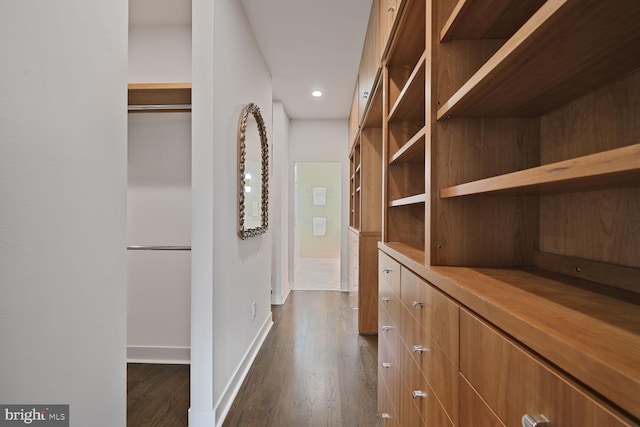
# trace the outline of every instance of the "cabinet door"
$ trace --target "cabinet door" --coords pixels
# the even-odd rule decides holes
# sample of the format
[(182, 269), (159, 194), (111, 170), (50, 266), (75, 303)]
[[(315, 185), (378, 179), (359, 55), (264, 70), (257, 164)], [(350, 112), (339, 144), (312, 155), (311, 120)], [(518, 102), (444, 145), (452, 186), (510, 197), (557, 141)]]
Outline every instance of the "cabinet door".
[(359, 94), (358, 91), (358, 84), (356, 81), (356, 84), (353, 95), (349, 118), (349, 152), (354, 145), (358, 133), (359, 125), (358, 99)]
[(379, 280), (385, 282), (398, 297), (400, 294), (400, 264), (392, 258), (387, 255), (384, 252), (378, 251), (379, 257), (378, 263), (379, 273)]
[(373, 2), (363, 49), (358, 76), (358, 93), (359, 91), (358, 103), (359, 123), (361, 123), (368, 101), (372, 93), (373, 86), (378, 68), (380, 64), (377, 54), (378, 10), (379, 0), (374, 0)]
[[(554, 427), (617, 427), (634, 425), (574, 384), (544, 363), (540, 361), (483, 321), (466, 311), (460, 309), (460, 371), (463, 376), (507, 426), (520, 426), (524, 414), (542, 414), (548, 418)], [(465, 415), (460, 419), (469, 419)]]
[(379, 19), (378, 50), (377, 59), (382, 60), (385, 49), (388, 42), (389, 38), (397, 12), (397, 0), (379, 0)]
[(348, 252), (349, 255), (348, 260), (349, 278), (348, 284), (350, 305), (354, 308), (358, 308), (358, 281), (359, 251), (359, 237), (357, 232), (353, 230), (350, 230), (349, 234), (348, 247), (349, 245)]

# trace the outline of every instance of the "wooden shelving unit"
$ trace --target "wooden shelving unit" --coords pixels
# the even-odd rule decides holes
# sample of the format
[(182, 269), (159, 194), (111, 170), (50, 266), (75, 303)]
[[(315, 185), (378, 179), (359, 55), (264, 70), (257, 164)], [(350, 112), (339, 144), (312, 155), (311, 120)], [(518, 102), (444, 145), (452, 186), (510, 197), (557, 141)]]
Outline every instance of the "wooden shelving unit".
[(128, 103), (130, 112), (170, 112), (191, 111), (191, 83), (130, 83), (128, 86)]
[[(582, 398), (575, 408), (605, 408), (600, 425), (640, 426), (640, 368), (627, 356), (640, 354), (640, 145), (640, 1), (630, 0), (406, 0), (397, 28), (389, 44), (383, 70), (383, 230), (380, 251), (398, 265), (380, 272), (380, 281), (399, 269), (398, 297), (403, 298), (403, 272), (411, 271), (458, 303), (461, 311), (472, 312), (521, 349), (522, 353), (573, 385)], [(398, 417), (385, 425), (466, 425), (481, 412), (492, 416), (491, 425), (513, 425), (509, 418), (460, 370), (462, 382), (452, 381), (446, 396), (432, 390), (441, 404), (408, 405), (400, 398), (394, 400), (392, 390), (404, 393), (416, 377), (430, 385), (430, 373), (411, 349), (412, 333), (428, 342), (426, 331), (404, 332), (411, 319), (402, 318), (398, 337), (381, 339), (380, 356), (388, 359), (399, 354), (407, 369), (381, 385), (380, 412)], [(553, 414), (559, 426), (574, 399), (559, 393)], [(459, 413), (447, 408), (451, 395), (460, 399)], [(475, 360), (460, 347), (460, 359)], [(516, 385), (518, 378), (509, 387), (525, 389), (533, 383)], [(428, 419), (439, 411), (447, 420)], [(380, 312), (394, 313), (392, 304)], [(463, 390), (464, 381), (474, 387)]]
[(377, 244), (381, 239), (381, 192), (382, 180), (381, 176), (382, 154), (382, 87), (378, 80), (370, 90), (371, 95), (366, 109), (362, 114), (362, 120), (350, 153), (351, 175), (351, 212), (349, 242), (349, 288), (352, 307), (357, 308), (358, 332), (365, 334), (373, 334), (377, 332), (377, 273), (376, 266)]
[(383, 234), (386, 241), (406, 242), (412, 247), (418, 248), (424, 245), (425, 225), (424, 221), (426, 200), (424, 172), (425, 156), (425, 145), (427, 129), (425, 125), (425, 85), (428, 53), (426, 49), (426, 4), (422, 1), (406, 1), (400, 20), (400, 28), (411, 27), (412, 31), (400, 31), (391, 42), (384, 74), (387, 97), (383, 115), (386, 119), (384, 129), (384, 163), (385, 187), (384, 202), (386, 209)]

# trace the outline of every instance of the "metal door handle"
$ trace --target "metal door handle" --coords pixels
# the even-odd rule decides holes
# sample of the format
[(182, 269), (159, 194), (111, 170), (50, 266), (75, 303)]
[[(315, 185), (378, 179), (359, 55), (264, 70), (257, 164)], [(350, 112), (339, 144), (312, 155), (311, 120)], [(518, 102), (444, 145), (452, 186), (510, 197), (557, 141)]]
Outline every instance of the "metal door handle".
[(421, 398), (425, 398), (428, 396), (427, 393), (424, 392), (419, 390), (415, 390), (412, 392), (412, 396), (414, 399), (419, 397)]
[(427, 352), (429, 351), (429, 349), (424, 347), (421, 345), (413, 345), (412, 350), (415, 354), (416, 352), (420, 353)]
[(388, 302), (391, 300), (387, 297), (382, 297), (381, 301), (384, 302)]
[(415, 300), (412, 302), (412, 306), (415, 307), (419, 307), (421, 308), (425, 305), (423, 304), (425, 303), (421, 302)]
[(551, 422), (547, 417), (542, 414), (525, 414), (522, 418), (522, 427), (551, 427)]

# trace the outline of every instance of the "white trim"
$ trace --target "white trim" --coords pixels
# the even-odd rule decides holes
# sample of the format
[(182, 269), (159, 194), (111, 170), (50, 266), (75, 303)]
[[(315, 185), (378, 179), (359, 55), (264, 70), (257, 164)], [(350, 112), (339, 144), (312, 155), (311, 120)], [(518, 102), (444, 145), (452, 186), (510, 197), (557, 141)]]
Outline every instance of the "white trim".
[(188, 413), (188, 427), (211, 427), (215, 425), (215, 411), (211, 410), (194, 410), (191, 408), (189, 408)]
[(127, 346), (127, 363), (147, 363), (170, 364), (190, 364), (190, 347), (150, 346)]
[(272, 313), (270, 312), (256, 337), (244, 356), (242, 360), (214, 408), (214, 412), (220, 415), (216, 422), (216, 427), (221, 427), (238, 392), (266, 337), (273, 326)]

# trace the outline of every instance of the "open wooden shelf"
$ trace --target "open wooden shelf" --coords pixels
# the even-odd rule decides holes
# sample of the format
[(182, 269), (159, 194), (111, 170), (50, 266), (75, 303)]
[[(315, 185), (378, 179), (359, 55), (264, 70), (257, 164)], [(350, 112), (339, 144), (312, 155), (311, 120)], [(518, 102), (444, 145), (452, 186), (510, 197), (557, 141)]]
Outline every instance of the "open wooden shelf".
[(448, 198), (478, 194), (497, 192), (511, 192), (524, 193), (531, 190), (542, 191), (590, 190), (612, 186), (629, 185), (640, 185), (640, 143), (629, 146), (606, 151), (507, 174), (484, 179), (446, 188), (440, 190), (440, 198)]
[(389, 164), (404, 163), (424, 163), (425, 159), (425, 141), (427, 129), (423, 127), (389, 159)]
[(457, 92), (438, 109), (437, 116), (438, 120), (450, 117), (485, 117), (536, 116), (549, 111), (600, 86), (640, 67), (640, 2), (633, 0), (617, 0), (606, 2), (595, 0), (548, 0)]
[(510, 37), (544, 4), (546, 0), (459, 0), (449, 18), (440, 33), (440, 41), (444, 42), (454, 39), (506, 39)]
[(390, 110), (388, 119), (390, 122), (397, 121), (413, 121), (420, 120), (424, 121), (425, 111), (425, 89), (424, 91), (425, 76), (426, 52), (425, 51), (416, 65), (394, 103)]
[(130, 83), (128, 86), (128, 99), (129, 111), (133, 112), (154, 111), (162, 111), (166, 112), (177, 111), (191, 111), (191, 83)]
[(389, 201), (389, 207), (394, 207), (403, 206), (414, 205), (426, 202), (426, 196), (423, 192), (423, 194), (419, 194)]

